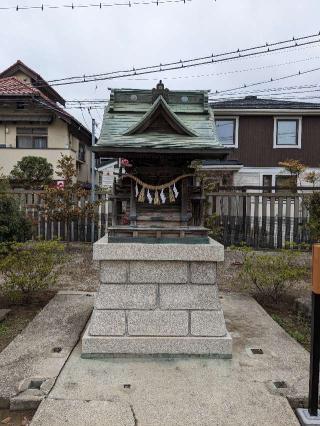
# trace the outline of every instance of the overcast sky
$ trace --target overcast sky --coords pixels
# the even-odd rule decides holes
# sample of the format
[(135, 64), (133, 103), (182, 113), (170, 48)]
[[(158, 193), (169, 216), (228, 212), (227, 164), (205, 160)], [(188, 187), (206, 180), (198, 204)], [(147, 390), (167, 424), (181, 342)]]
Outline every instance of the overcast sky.
[[(0, 11), (0, 68), (3, 69), (20, 59), (48, 80), (69, 76), (113, 71), (133, 66), (141, 66), (223, 52), (269, 42), (316, 33), (320, 30), (320, 0), (193, 0), (189, 3), (123, 7), (111, 7), (103, 9), (58, 9), (41, 12), (37, 10), (19, 11)], [(243, 84), (270, 79), (314, 68), (320, 67), (320, 43), (306, 47), (294, 49), (290, 51), (220, 64), (215, 64), (143, 77), (136, 81), (126, 79), (59, 87), (57, 89), (65, 99), (108, 98), (108, 87), (152, 88), (161, 77), (169, 89), (202, 89), (221, 90), (236, 87)], [(319, 83), (320, 70), (313, 73), (257, 87), (275, 87)], [(44, 2), (39, 0), (0, 0), (0, 6), (25, 5), (38, 5)], [(70, 4), (72, 0), (46, 0), (47, 4)], [(73, 0), (74, 4), (96, 3), (101, 0)], [(96, 110), (91, 113), (101, 123), (103, 110)], [(83, 122), (81, 110), (73, 110), (74, 115)], [(264, 69), (229, 73), (246, 69), (268, 66)], [(85, 112), (85, 119), (89, 125), (89, 115)], [(109, 3), (115, 0), (104, 0)], [(298, 94), (305, 97), (309, 94)]]

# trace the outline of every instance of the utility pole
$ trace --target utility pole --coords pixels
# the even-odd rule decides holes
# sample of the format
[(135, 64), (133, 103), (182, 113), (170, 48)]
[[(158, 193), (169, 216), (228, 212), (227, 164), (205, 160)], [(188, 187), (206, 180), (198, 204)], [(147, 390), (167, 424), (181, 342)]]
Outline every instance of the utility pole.
[(320, 425), (320, 412), (318, 408), (319, 402), (319, 373), (320, 351), (320, 244), (314, 244), (312, 252), (312, 302), (311, 325), (311, 337), (310, 360), (309, 385), (309, 394), (308, 409), (303, 409), (299, 408), (297, 412), (300, 423), (305, 426), (309, 425), (311, 426)]
[[(95, 159), (95, 154), (92, 149), (91, 154), (91, 201), (94, 202), (95, 200), (95, 166), (96, 168)], [(95, 120), (96, 119), (92, 118), (92, 148), (95, 144), (95, 129), (96, 125)]]
[[(93, 150), (91, 150), (91, 202), (94, 203), (95, 201), (95, 180), (96, 176), (95, 171), (96, 164), (95, 158), (95, 154)], [(94, 118), (92, 118), (92, 144), (91, 142), (92, 147), (92, 149), (95, 144), (95, 131), (96, 123)], [(95, 232), (95, 225), (94, 216), (91, 220), (91, 239), (92, 243), (94, 242)]]

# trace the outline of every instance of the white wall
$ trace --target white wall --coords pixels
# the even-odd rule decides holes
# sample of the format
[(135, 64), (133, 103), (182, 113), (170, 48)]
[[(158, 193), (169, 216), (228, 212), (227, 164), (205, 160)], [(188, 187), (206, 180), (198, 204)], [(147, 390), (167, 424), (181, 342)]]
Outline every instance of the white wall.
[[(275, 179), (277, 175), (289, 175), (289, 173), (284, 171), (284, 169), (280, 167), (261, 168), (245, 167), (234, 173), (234, 186), (263, 186), (263, 175), (272, 175), (272, 186), (275, 186)], [(300, 181), (297, 185), (302, 186), (312, 187), (312, 184), (305, 181), (304, 177), (308, 172), (315, 171), (320, 173), (320, 168), (307, 168), (305, 172), (301, 176)], [(315, 186), (320, 186), (320, 181), (319, 183)]]

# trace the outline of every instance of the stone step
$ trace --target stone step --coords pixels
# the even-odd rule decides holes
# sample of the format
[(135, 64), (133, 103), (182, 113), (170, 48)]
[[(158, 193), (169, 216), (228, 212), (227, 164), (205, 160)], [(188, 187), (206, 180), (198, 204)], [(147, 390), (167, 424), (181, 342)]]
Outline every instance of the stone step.
[(203, 355), (211, 357), (224, 358), (231, 358), (232, 350), (232, 340), (229, 333), (223, 337), (139, 337), (135, 336), (129, 337), (97, 337), (89, 336), (87, 330), (82, 339), (82, 358), (107, 357), (133, 355), (159, 355), (163, 356), (168, 355), (184, 356), (189, 355), (199, 356)]

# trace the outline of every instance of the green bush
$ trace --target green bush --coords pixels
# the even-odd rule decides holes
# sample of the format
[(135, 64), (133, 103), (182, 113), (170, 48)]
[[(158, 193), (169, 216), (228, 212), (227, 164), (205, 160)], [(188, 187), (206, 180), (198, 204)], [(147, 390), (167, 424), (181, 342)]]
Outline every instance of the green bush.
[(51, 183), (53, 179), (53, 174), (54, 170), (52, 164), (48, 162), (46, 158), (37, 156), (25, 156), (14, 166), (9, 177), (11, 184), (15, 186), (20, 186), (26, 188), (40, 188)]
[(309, 230), (310, 230), (311, 238), (314, 241), (320, 241), (320, 192), (313, 192), (313, 193), (307, 202), (307, 207), (309, 212), (310, 218), (308, 226)]
[(210, 237), (219, 241), (221, 240), (223, 233), (223, 228), (224, 227), (219, 224), (219, 216), (215, 213), (210, 216), (206, 217), (205, 221), (205, 225), (209, 230), (209, 235)]
[(30, 238), (32, 230), (30, 221), (25, 217), (24, 213), (19, 210), (18, 204), (10, 190), (9, 186), (6, 180), (0, 175), (0, 242), (13, 241), (18, 241), (23, 242)]
[(64, 246), (60, 243), (56, 241), (37, 241), (39, 242), (17, 243), (10, 245), (8, 254), (0, 259), (0, 271), (3, 275), (4, 281), (2, 288), (3, 293), (8, 296), (11, 300), (27, 302), (33, 292), (47, 288), (56, 282), (58, 271), (57, 266), (63, 262), (63, 256)]
[(245, 259), (239, 277), (243, 288), (249, 288), (258, 299), (268, 300), (274, 302), (278, 302), (282, 297), (288, 285), (293, 282), (306, 277), (308, 272), (306, 267), (297, 265), (296, 258), (296, 253), (288, 250), (284, 250), (273, 254), (250, 252), (245, 252)]

